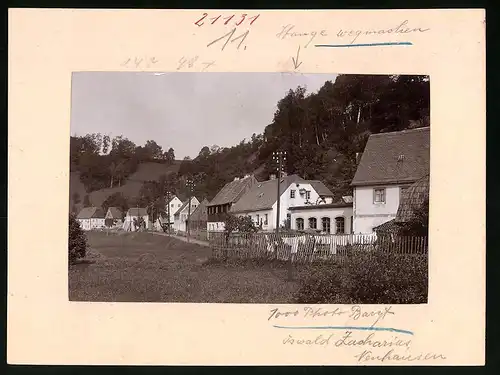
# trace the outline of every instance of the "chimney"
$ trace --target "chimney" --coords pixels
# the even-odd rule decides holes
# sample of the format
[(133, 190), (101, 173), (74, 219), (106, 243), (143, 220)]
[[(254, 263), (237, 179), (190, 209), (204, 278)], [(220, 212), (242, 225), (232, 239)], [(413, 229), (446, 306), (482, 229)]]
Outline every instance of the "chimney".
[(234, 180), (232, 181), (238, 181), (239, 179), (239, 177), (234, 177)]
[(360, 163), (359, 162), (361, 157), (361, 153), (357, 152), (356, 155), (356, 165)]
[(276, 179), (276, 175), (274, 174), (270, 174), (269, 179), (270, 180), (275, 180)]

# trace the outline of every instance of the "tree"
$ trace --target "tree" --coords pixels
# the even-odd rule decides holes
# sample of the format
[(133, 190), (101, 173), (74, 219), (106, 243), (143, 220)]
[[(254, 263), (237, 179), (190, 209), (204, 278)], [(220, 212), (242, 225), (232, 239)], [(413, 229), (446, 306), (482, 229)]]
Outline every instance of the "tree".
[(148, 140), (145, 145), (144, 148), (146, 152), (147, 157), (151, 160), (158, 160), (162, 159), (163, 152), (162, 147), (152, 140)]
[(224, 221), (224, 230), (227, 236), (234, 232), (247, 233), (254, 233), (258, 231), (258, 229), (254, 222), (253, 222), (249, 216), (237, 216), (230, 214), (226, 214)]
[(87, 240), (86, 236), (75, 216), (70, 214), (69, 217), (69, 222), (68, 245), (68, 250), (69, 264), (73, 263), (77, 260), (81, 258), (85, 257), (87, 248)]
[(83, 202), (84, 207), (90, 207), (91, 205), (89, 195), (87, 195), (89, 194), (85, 195)]
[(107, 212), (108, 208), (111, 207), (116, 207), (118, 208), (124, 213), (128, 211), (129, 207), (127, 200), (122, 193), (118, 192), (116, 192), (106, 198), (106, 200), (102, 203), (102, 207), (105, 212)]
[(102, 141), (102, 153), (105, 155), (107, 155), (110, 150), (109, 150), (111, 143), (111, 141), (109, 135), (104, 135)]

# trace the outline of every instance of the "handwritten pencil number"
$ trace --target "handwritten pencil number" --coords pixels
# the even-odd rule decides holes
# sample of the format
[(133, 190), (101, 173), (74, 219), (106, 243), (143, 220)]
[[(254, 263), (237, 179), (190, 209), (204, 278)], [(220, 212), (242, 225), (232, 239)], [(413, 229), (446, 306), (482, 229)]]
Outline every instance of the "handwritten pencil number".
[(207, 13), (203, 13), (202, 19), (201, 17), (197, 22), (196, 20), (195, 25), (199, 26), (200, 28), (204, 23), (205, 22), (201, 22), (209, 15)]
[(230, 42), (232, 43), (237, 41), (240, 40), (239, 45), (238, 43), (237, 49), (239, 49), (249, 33), (249, 29), (244, 33), (236, 37), (232, 38), (236, 30), (236, 28), (235, 28), (230, 31), (230, 32), (215, 40), (209, 43), (207, 46), (208, 47), (222, 40), (227, 37), (227, 38), (221, 49), (223, 51), (227, 44)]

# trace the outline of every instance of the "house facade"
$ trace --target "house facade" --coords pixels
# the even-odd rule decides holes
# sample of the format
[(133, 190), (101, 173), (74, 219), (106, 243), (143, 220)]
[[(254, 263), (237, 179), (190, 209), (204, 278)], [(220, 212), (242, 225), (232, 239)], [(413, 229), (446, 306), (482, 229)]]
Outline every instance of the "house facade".
[(106, 213), (105, 219), (105, 223), (106, 227), (122, 226), (123, 222), (123, 214), (122, 212), (119, 208), (115, 207), (109, 207)]
[(104, 228), (105, 226), (105, 214), (101, 207), (86, 207), (81, 210), (77, 216), (77, 220), (79, 223), (81, 228), (86, 231), (95, 229)]
[(211, 201), (207, 205), (207, 232), (220, 232), (224, 230), (224, 216), (229, 213), (233, 205), (252, 187), (259, 183), (253, 175), (247, 175), (242, 178), (235, 177), (234, 180), (226, 184)]
[[(276, 223), (278, 211), (277, 186), (278, 180), (275, 176), (271, 175), (269, 180), (263, 182), (259, 182), (250, 189), (233, 205), (230, 212), (238, 216), (249, 216), (256, 225), (263, 231), (270, 231), (276, 229)], [(326, 186), (318, 181), (307, 181), (296, 175), (289, 176), (282, 176), (280, 182), (280, 202), (279, 217), (280, 227), (290, 227), (291, 221), (291, 215), (290, 208), (298, 206), (313, 205), (323, 200), (317, 190), (321, 187), (323, 196), (331, 198), (333, 195)], [(312, 186), (315, 185), (316, 189)]]
[(402, 195), (416, 181), (429, 174), (430, 162), (430, 127), (393, 132), (376, 134), (370, 136), (360, 160), (354, 177), (351, 184), (353, 188), (353, 199), (354, 233), (367, 234), (374, 233), (374, 228), (396, 218)]
[(165, 219), (164, 217), (166, 223), (170, 222), (170, 226), (174, 224), (175, 214), (181, 207), (183, 203), (179, 197), (175, 196), (174, 197), (170, 199), (170, 201), (166, 203), (165, 212), (170, 214), (170, 221), (168, 221), (168, 219), (165, 215)]
[(207, 220), (208, 216), (207, 211), (208, 200), (204, 199), (195, 209), (190, 216), (189, 225), (191, 231), (202, 230), (206, 230), (207, 226)]
[(135, 220), (142, 218), (145, 224), (145, 229), (150, 229), (151, 225), (149, 220), (149, 216), (146, 208), (131, 208), (127, 211), (123, 225), (123, 229), (126, 231), (136, 231), (141, 228), (137, 228), (135, 224)]
[[(178, 210), (174, 213), (174, 222), (173, 226), (174, 230), (183, 232), (187, 232), (187, 222), (189, 214), (189, 209), (192, 215), (194, 213), (200, 203), (196, 197), (192, 197), (185, 201)], [(189, 201), (191, 201), (191, 207), (189, 207)]]
[(291, 229), (300, 231), (305, 230), (311, 230), (319, 232), (323, 234), (348, 234), (353, 233), (353, 203), (351, 203), (345, 202), (313, 205), (309, 205), (290, 207), (291, 217)]

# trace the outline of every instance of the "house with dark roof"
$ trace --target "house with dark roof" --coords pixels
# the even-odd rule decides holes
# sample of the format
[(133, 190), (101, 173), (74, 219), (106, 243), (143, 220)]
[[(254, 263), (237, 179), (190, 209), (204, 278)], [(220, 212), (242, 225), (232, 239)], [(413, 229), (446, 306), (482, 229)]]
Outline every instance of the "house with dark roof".
[[(196, 209), (200, 203), (197, 198), (193, 196), (185, 201), (181, 206), (174, 214), (174, 223), (173, 227), (175, 231), (187, 232), (187, 222), (188, 218)], [(189, 205), (190, 200), (191, 204)]]
[(121, 210), (117, 207), (109, 207), (106, 213), (105, 220), (105, 225), (108, 227), (112, 227), (116, 225), (120, 225), (121, 226), (123, 222), (123, 214)]
[(426, 127), (395, 132), (382, 133), (370, 135), (351, 184), (354, 192), (353, 199), (354, 233), (373, 233), (374, 228), (396, 218), (401, 199), (406, 189), (418, 180), (429, 174), (430, 166), (430, 127)]
[(207, 231), (211, 232), (214, 231), (224, 231), (224, 216), (230, 211), (232, 207), (250, 188), (258, 183), (257, 179), (252, 175), (247, 175), (243, 178), (235, 177), (233, 181), (227, 183), (207, 205)]
[(105, 214), (102, 208), (98, 207), (85, 207), (79, 212), (77, 216), (77, 220), (80, 224), (81, 228), (84, 230), (90, 230), (100, 228), (105, 228)]
[(141, 229), (149, 229), (151, 225), (149, 220), (149, 216), (147, 208), (137, 207), (133, 207), (135, 208), (131, 208), (127, 211), (123, 225), (123, 229), (126, 231), (136, 231), (142, 228), (136, 227), (136, 221), (141, 217), (144, 221), (145, 228)]
[(332, 198), (333, 194), (322, 182), (314, 180), (313, 181), (305, 180), (297, 175), (282, 176), (280, 180), (280, 186), (279, 197), (280, 201), (279, 218), (278, 217), (278, 179), (272, 174), (269, 180), (257, 183), (250, 188), (231, 208), (230, 212), (238, 216), (248, 216), (263, 230), (272, 230), (276, 228), (278, 219), (280, 226), (290, 226), (291, 222), (291, 213), (289, 209), (296, 206), (315, 205), (323, 203), (326, 198)]

